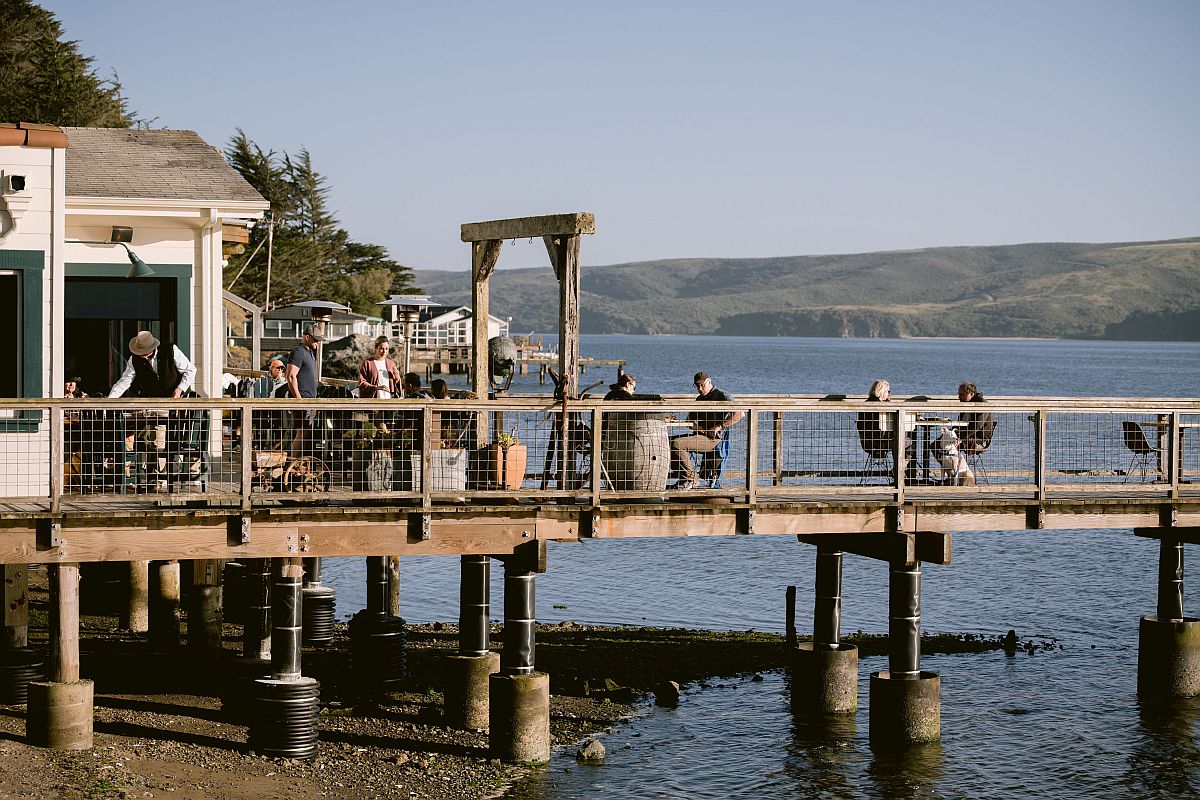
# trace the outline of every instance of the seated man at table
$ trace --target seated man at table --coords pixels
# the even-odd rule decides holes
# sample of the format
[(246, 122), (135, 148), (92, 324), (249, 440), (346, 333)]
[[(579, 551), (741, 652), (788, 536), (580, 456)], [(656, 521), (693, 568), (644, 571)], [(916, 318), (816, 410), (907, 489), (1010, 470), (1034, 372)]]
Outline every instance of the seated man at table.
[[(967, 423), (960, 433), (961, 442), (959, 446), (963, 453), (980, 453), (990, 445), (996, 423), (992, 414), (986, 411), (962, 412), (959, 416), (959, 422)], [(984, 403), (985, 399), (974, 383), (968, 381), (960, 384), (957, 391), (958, 401), (966, 403)]]
[[(744, 412), (736, 411), (694, 412), (687, 417), (695, 432), (689, 435), (676, 437), (671, 440), (672, 470), (679, 478), (673, 488), (681, 490), (692, 489), (697, 485), (699, 478), (691, 458), (693, 452), (708, 453), (716, 449), (729, 428), (744, 417)], [(715, 387), (708, 373), (701, 371), (694, 375), (694, 385), (698, 392), (697, 401), (708, 402), (730, 402), (734, 399), (731, 395)]]

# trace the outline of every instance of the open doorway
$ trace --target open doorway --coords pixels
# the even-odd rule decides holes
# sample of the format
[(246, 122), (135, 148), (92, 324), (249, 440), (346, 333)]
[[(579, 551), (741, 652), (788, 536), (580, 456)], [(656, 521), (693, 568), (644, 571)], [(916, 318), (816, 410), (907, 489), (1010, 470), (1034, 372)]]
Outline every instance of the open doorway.
[(68, 278), (65, 285), (64, 370), (66, 377), (79, 376), (83, 390), (91, 394), (107, 393), (123, 370), (128, 357), (127, 344), (140, 330), (149, 330), (162, 341), (176, 342), (176, 281), (172, 279), (147, 279), (132, 281), (121, 278)]

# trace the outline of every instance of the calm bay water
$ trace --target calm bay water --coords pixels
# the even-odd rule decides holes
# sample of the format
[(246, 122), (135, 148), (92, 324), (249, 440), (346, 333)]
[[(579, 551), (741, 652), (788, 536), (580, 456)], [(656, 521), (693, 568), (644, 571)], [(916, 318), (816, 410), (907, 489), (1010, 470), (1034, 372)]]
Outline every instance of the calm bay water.
[[(725, 683), (725, 688), (690, 688), (677, 710), (647, 708), (639, 718), (605, 737), (609, 760), (601, 769), (576, 766), (571, 753), (557, 754), (551, 765), (514, 789), (512, 798), (666, 797), (880, 797), (1053, 798), (1200, 797), (1199, 703), (1189, 701), (1158, 708), (1141, 705), (1136, 699), (1137, 619), (1155, 606), (1157, 546), (1124, 530), (972, 532), (955, 536), (953, 566), (923, 569), (922, 621), (925, 631), (1000, 634), (1014, 627), (1022, 638), (1056, 638), (1064, 648), (1034, 655), (926, 656), (922, 667), (942, 673), (942, 741), (901, 760), (876, 757), (867, 746), (867, 675), (886, 666), (886, 658), (862, 659), (859, 713), (822, 729), (789, 713), (785, 675)], [(971, 340), (864, 340), (691, 337), (586, 336), (582, 353), (597, 358), (626, 358), (642, 392), (688, 393), (692, 373), (705, 368), (730, 393), (864, 393), (874, 377), (889, 378), (895, 395), (950, 394), (961, 380), (974, 380), (986, 395), (1186, 396), (1193, 393), (1200, 352), (1197, 344)], [(815, 550), (786, 537), (739, 537), (735, 543), (721, 539), (596, 540), (549, 546), (550, 572), (538, 578), (537, 599), (540, 620), (782, 631), (784, 587), (798, 586), (801, 628), (810, 628)], [(402, 614), (411, 622), (457, 619), (457, 558), (405, 558), (402, 567)], [(887, 631), (887, 568), (878, 562), (848, 556), (844, 573), (843, 630)], [(327, 559), (325, 569), (343, 617), (365, 604), (362, 559)], [(500, 613), (500, 568), (493, 571), (493, 612)], [(613, 372), (592, 371), (581, 382), (612, 378)]]

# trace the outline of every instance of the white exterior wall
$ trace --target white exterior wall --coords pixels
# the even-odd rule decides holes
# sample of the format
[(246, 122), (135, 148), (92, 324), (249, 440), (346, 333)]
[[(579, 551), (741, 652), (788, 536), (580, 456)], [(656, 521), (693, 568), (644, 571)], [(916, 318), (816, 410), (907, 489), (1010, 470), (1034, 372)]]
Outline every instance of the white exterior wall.
[[(0, 170), (7, 175), (23, 175), (26, 179), (25, 192), (4, 196), (3, 217), (0, 227), (0, 250), (40, 251), (44, 254), (41, 275), (42, 317), (40, 330), (36, 331), (41, 351), (41, 393), (46, 395), (61, 377), (56, 378), (51, 371), (54, 336), (61, 338), (61, 328), (52, 325), (55, 291), (61, 292), (61, 282), (52, 281), (55, 263), (61, 263), (61, 254), (56, 246), (55, 230), (60, 230), (63, 210), (64, 158), (62, 149), (18, 146), (0, 146)], [(38, 430), (29, 432), (0, 431), (0, 461), (6, 465), (0, 472), (0, 497), (44, 497), (49, 495), (49, 418), (44, 412)], [(0, 407), (0, 418), (16, 418), (14, 409)], [(10, 220), (9, 211), (17, 209), (19, 219)]]

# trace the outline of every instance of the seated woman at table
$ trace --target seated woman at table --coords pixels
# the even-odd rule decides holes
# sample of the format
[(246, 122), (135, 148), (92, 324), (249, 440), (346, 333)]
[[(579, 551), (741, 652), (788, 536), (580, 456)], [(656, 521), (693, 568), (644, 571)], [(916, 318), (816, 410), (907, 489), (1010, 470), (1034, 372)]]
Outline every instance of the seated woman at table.
[[(893, 450), (895, 439), (895, 419), (890, 413), (859, 412), (856, 424), (863, 448), (869, 452), (880, 453)], [(887, 380), (877, 379), (871, 385), (866, 398), (867, 402), (890, 402), (890, 385)], [(911, 431), (906, 431), (905, 442), (905, 460), (909, 470), (913, 467), (911, 453), (913, 444)]]

